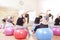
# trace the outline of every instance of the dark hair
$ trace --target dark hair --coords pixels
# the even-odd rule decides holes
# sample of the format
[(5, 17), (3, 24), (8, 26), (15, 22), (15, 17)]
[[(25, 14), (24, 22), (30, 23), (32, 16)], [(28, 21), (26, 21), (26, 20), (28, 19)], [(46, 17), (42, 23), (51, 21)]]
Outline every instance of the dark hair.
[(60, 16), (59, 17), (60, 19)]
[(49, 18), (50, 17), (53, 15), (49, 14)]
[(38, 17), (36, 17), (34, 22), (35, 24), (39, 24), (40, 20), (40, 18)]
[(60, 20), (60, 15), (58, 19)]
[(6, 19), (2, 19), (3, 22), (6, 22)]
[(6, 22), (6, 19), (2, 19), (3, 22)]
[(29, 14), (25, 14), (25, 16), (27, 19), (27, 23), (29, 23)]
[(53, 20), (53, 16), (52, 14), (49, 14), (49, 17), (51, 17), (51, 15)]
[(43, 16), (39, 16), (40, 20), (42, 17)]
[(28, 18), (29, 18), (29, 14), (25, 14), (25, 17)]
[(16, 25), (18, 25), (23, 26), (23, 22), (24, 24), (23, 19), (24, 18), (18, 18), (17, 21)]

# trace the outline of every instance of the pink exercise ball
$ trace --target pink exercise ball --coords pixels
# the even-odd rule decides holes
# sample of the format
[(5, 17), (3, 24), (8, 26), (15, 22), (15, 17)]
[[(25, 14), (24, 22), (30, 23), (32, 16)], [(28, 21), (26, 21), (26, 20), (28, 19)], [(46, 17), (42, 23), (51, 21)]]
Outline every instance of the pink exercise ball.
[(60, 28), (58, 27), (54, 27), (53, 29), (52, 27), (53, 34), (59, 36), (60, 36)]
[(23, 28), (18, 28), (20, 29), (16, 29), (14, 32), (14, 37), (17, 39), (26, 39), (27, 35), (28, 34), (27, 29)]
[(8, 27), (10, 28), (6, 28), (4, 29), (4, 33), (6, 36), (10, 36), (13, 35), (14, 31), (14, 28), (12, 27)]

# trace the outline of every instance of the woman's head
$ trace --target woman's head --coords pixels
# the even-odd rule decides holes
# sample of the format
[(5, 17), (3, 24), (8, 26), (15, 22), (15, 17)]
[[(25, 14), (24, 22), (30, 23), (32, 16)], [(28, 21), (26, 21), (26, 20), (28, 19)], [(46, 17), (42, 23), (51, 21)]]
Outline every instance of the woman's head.
[(49, 14), (49, 17), (52, 17), (53, 20), (53, 15), (51, 14)]
[(22, 17), (20, 18), (18, 18), (17, 21), (17, 25), (23, 26), (24, 22), (24, 18)]
[(6, 23), (6, 19), (2, 19), (3, 24), (5, 21)]
[(39, 16), (40, 19), (44, 17), (40, 16)]
[(59, 15), (59, 19), (60, 21), (60, 17)]

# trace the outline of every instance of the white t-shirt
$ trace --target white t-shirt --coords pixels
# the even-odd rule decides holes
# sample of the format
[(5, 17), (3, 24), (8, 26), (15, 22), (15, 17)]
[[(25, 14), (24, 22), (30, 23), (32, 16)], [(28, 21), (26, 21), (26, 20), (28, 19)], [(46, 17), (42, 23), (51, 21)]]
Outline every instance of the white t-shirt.
[(5, 28), (13, 27), (15, 26), (11, 23), (7, 22), (5, 26)]
[(53, 27), (54, 25), (54, 23), (52, 17), (49, 17), (48, 25), (49, 27)]

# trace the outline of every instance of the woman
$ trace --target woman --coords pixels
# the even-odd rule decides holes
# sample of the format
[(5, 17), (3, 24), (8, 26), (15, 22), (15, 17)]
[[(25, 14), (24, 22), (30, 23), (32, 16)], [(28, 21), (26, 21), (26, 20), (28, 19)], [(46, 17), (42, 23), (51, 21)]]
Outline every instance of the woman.
[(40, 25), (40, 21), (42, 17), (43, 16), (38, 16), (40, 17), (36, 17), (34, 23), (32, 27), (32, 31), (34, 31), (35, 27), (39, 25)]
[(16, 26), (17, 28), (16, 29), (22, 28), (26, 28), (28, 32), (28, 33), (30, 37), (30, 34), (28, 28), (29, 27), (24, 26), (25, 21), (26, 22), (24, 18), (23, 17), (19, 17), (17, 20)]
[(6, 23), (6, 19), (4, 19), (6, 18), (2, 19), (1, 29), (2, 27), (4, 30)]
[(10, 17), (6, 20), (9, 22), (13, 24), (14, 25), (13, 21), (13, 17)]
[(48, 28), (48, 17), (47, 16), (45, 17), (44, 15), (44, 17), (40, 19), (40, 24), (39, 25), (35, 27), (34, 32), (35, 33), (38, 28)]
[(48, 24), (49, 28), (52, 28), (54, 25), (53, 19), (53, 15), (51, 14), (49, 14), (49, 19)]
[(16, 26), (18, 27), (16, 28), (23, 28), (27, 26), (24, 26), (25, 20), (23, 17), (19, 17), (17, 20)]
[(53, 25), (60, 25), (60, 15), (59, 17), (55, 19), (55, 24)]
[(40, 28), (48, 28), (48, 27), (47, 23), (45, 19), (41, 19), (40, 21), (40, 25), (36, 26), (34, 30), (35, 33), (37, 29)]
[(14, 29), (14, 26), (11, 22), (11, 20), (7, 19), (6, 23), (5, 28), (13, 27)]

